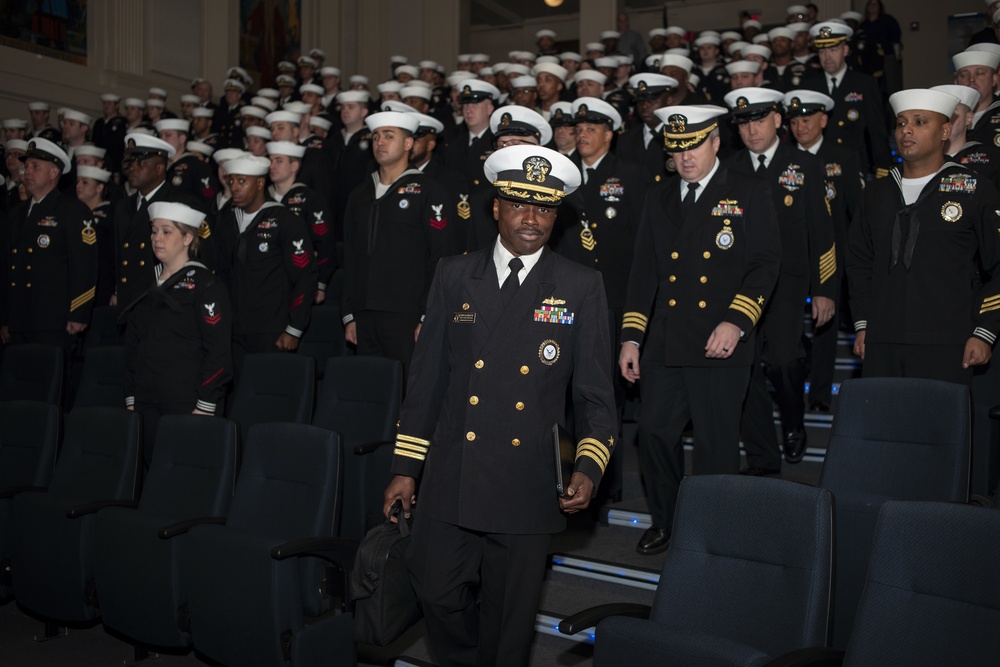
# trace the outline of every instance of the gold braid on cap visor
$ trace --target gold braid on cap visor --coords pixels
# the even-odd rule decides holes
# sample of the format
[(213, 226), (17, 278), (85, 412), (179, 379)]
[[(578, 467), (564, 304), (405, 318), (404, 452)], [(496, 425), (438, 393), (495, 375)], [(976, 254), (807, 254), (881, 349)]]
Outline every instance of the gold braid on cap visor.
[(664, 126), (664, 140), (667, 148), (673, 150), (685, 150), (695, 147), (703, 142), (708, 136), (713, 131), (718, 128), (718, 121), (710, 126), (701, 130), (694, 132), (682, 134), (672, 134), (668, 133), (667, 126)]
[(537, 201), (551, 203), (558, 202), (567, 195), (564, 191), (556, 189), (521, 182), (509, 181), (501, 181), (497, 180), (493, 184), (501, 193), (510, 197), (525, 199), (529, 197)]
[(830, 48), (839, 44), (847, 41), (847, 36), (842, 35), (825, 38), (817, 37), (812, 40), (813, 45), (818, 49)]

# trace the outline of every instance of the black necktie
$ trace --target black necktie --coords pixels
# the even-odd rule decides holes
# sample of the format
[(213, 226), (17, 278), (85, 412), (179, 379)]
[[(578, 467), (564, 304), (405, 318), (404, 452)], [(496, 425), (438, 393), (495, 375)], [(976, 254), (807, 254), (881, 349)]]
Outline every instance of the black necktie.
[(700, 186), (700, 184), (696, 182), (692, 182), (687, 185), (687, 191), (682, 201), (682, 209), (685, 214), (689, 214), (694, 205), (696, 200), (696, 192)]
[(832, 95), (837, 86), (837, 79), (834, 77), (832, 77), (830, 83), (830, 87), (829, 91)]
[(758, 161), (758, 165), (756, 171), (758, 173), (762, 173), (766, 168), (766, 157), (764, 154), (760, 154), (757, 159)]
[(594, 176), (596, 169), (589, 167), (585, 169), (586, 180), (585, 184), (589, 183)]
[(523, 261), (518, 257), (513, 257), (508, 264), (510, 270), (509, 274), (500, 288), (500, 295), (503, 306), (506, 309), (520, 285), (518, 277), (519, 272), (523, 266)]

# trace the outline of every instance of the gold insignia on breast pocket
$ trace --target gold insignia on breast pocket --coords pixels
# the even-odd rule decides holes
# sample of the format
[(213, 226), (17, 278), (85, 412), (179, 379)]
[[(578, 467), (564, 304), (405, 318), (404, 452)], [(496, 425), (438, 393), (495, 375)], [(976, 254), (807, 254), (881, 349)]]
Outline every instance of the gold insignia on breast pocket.
[(963, 216), (963, 211), (962, 206), (958, 203), (949, 201), (941, 208), (941, 214), (943, 219), (948, 222), (956, 222)]

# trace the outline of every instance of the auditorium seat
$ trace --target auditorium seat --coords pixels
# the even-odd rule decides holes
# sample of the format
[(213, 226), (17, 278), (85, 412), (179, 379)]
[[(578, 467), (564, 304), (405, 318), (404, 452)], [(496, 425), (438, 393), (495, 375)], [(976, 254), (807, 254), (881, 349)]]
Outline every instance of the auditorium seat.
[(402, 367), (398, 361), (377, 357), (348, 356), (328, 359), (313, 421), (313, 425), (337, 431), (341, 434), (344, 450), (343, 508), (340, 533), (342, 537), (360, 540), (370, 526), (382, 522), (383, 492), (391, 478), (390, 466), (402, 393)]
[(84, 356), (88, 355), (92, 349), (110, 346), (122, 346), (122, 340), (119, 327), (120, 309), (116, 306), (100, 306), (93, 309), (90, 322), (84, 337)]
[(834, 538), (832, 496), (828, 491), (780, 479), (736, 476), (689, 476), (681, 482), (671, 543), (664, 563), (652, 607), (632, 604), (608, 604), (575, 614), (561, 621), (559, 631), (572, 635), (596, 624), (594, 667), (658, 665), (701, 667), (708, 665), (758, 665), (796, 649), (825, 645), (828, 630)]
[(969, 391), (965, 386), (940, 381), (908, 378), (868, 378), (844, 381), (838, 399), (838, 407), (821, 474), (820, 486), (832, 492), (836, 500), (837, 550), (831, 646), (842, 648), (846, 646), (863, 586), (876, 523), (882, 503), (889, 499), (967, 502), (969, 489), (971, 438)]
[(228, 416), (239, 424), (243, 435), (254, 424), (278, 422), (309, 424), (312, 415), (315, 387), (315, 362), (311, 357), (286, 353), (247, 354), (243, 371), (234, 391)]
[(106, 506), (134, 502), (137, 498), (141, 460), (139, 449), (141, 420), (138, 414), (122, 409), (100, 408), (80, 408), (67, 415), (64, 439), (47, 492), (26, 492), (14, 496), (11, 511), (11, 572), (15, 596), (19, 605), (54, 622), (87, 622), (98, 616), (93, 597), (93, 546), (96, 512)]
[(64, 371), (64, 354), (61, 348), (49, 345), (23, 344), (8, 347), (0, 367), (0, 401), (11, 401), (24, 400), (39, 401), (60, 405)]
[[(143, 647), (184, 647), (190, 645), (190, 636), (177, 625), (177, 612), (185, 603), (179, 590), (177, 556), (186, 537), (181, 529), (197, 521), (222, 521), (227, 513), (235, 485), (238, 448), (237, 425), (229, 420), (197, 415), (168, 415), (160, 419), (152, 461), (144, 482), (140, 501), (136, 509), (117, 507), (103, 509), (97, 514), (94, 558), (96, 586), (103, 624)], [(166, 527), (165, 535), (174, 536), (165, 540), (159, 533)]]
[(125, 351), (123, 346), (104, 346), (91, 348), (84, 358), (80, 384), (76, 392), (74, 403), (74, 408), (101, 407), (123, 408), (125, 404), (124, 378), (125, 372)]
[(311, 357), (315, 360), (315, 367), (321, 380), (328, 359), (335, 357), (348, 356), (348, 351), (339, 306), (336, 302), (331, 303), (329, 296), (323, 305), (314, 306), (311, 312), (310, 322), (299, 344), (298, 354)]

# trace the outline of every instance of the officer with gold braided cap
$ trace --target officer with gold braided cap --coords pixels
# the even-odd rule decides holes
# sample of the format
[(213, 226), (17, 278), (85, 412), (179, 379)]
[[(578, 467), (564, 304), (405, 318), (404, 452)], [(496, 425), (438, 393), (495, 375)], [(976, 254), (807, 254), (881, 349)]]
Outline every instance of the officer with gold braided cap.
[(679, 178), (654, 187), (648, 195), (637, 233), (635, 254), (627, 291), (619, 365), (624, 378), (633, 383), (642, 378), (640, 389), (643, 408), (639, 415), (639, 456), (653, 525), (642, 535), (636, 550), (641, 554), (656, 554), (668, 549), (679, 484), (684, 475), (681, 435), (690, 419), (695, 429), (694, 474), (736, 473), (739, 469), (740, 414), (755, 356), (756, 329), (778, 277), (780, 245), (771, 198), (760, 180), (728, 169), (719, 162), (719, 122), (725, 119), (726, 109), (710, 105), (665, 106), (655, 112), (664, 125), (665, 148), (673, 153)]
[[(385, 512), (396, 500), (415, 515), (408, 563), (412, 581), (426, 619), (429, 642), (440, 665), (527, 665), (550, 537), (565, 528), (564, 514), (586, 509), (612, 453), (616, 420), (608, 359), (608, 327), (603, 285), (599, 273), (558, 256), (546, 247), (561, 201), (580, 184), (580, 172), (566, 156), (536, 145), (517, 145), (496, 151), (484, 163), (485, 178), (494, 186), (493, 213), (500, 231), (493, 245), (468, 254), (442, 259), (431, 286), (424, 326), (416, 346), (406, 399), (402, 407), (392, 467), (395, 476), (385, 493)], [(563, 498), (557, 494), (552, 456), (552, 425), (570, 426), (578, 440), (574, 470)], [(575, 425), (564, 424), (566, 389), (573, 386)]]

